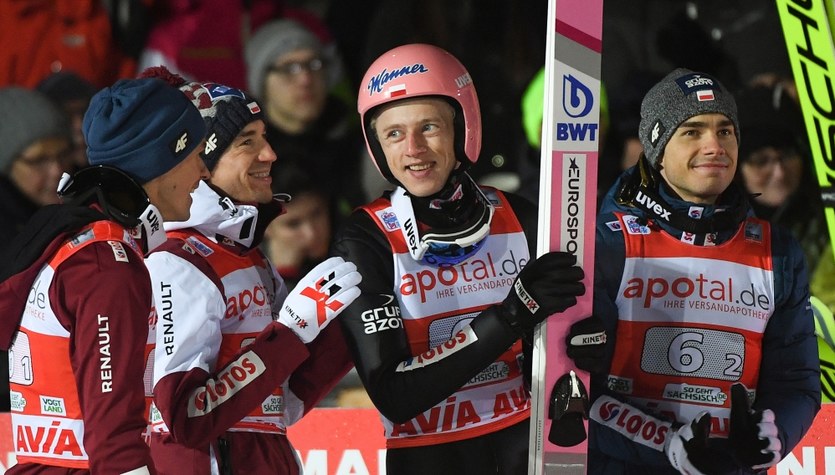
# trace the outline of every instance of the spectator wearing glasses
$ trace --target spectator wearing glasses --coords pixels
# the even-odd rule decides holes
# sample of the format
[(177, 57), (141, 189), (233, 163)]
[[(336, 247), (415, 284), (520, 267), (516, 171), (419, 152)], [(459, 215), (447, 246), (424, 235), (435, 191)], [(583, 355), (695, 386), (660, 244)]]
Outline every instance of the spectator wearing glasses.
[[(0, 88), (0, 108), (6, 116), (7, 120), (0, 121), (0, 206), (0, 242), (7, 243), (22, 230), (23, 226), (39, 207), (57, 202), (56, 188), (64, 165), (61, 159), (70, 149), (70, 140), (66, 125), (66, 118), (44, 95), (19, 87)], [(0, 412), (9, 411), (8, 371), (6, 353), (0, 350)]]
[(334, 54), (324, 49), (318, 37), (301, 24), (289, 19), (280, 19), (267, 24), (257, 30), (245, 47), (248, 88), (264, 109), (268, 139), (272, 148), (280, 153), (279, 162), (295, 165), (309, 172), (316, 171), (320, 186), (333, 192), (330, 207), (334, 216), (346, 215), (353, 206), (360, 204), (365, 200), (356, 184), (359, 179), (358, 165), (362, 144), (362, 138), (358, 123), (351, 109), (332, 92), (340, 75), (330, 67), (338, 60)]
[(751, 203), (756, 216), (788, 229), (801, 243), (811, 270), (828, 245), (828, 241), (819, 189), (814, 177), (812, 160), (800, 109), (796, 101), (791, 95), (793, 85), (790, 81), (770, 85), (759, 85), (746, 88), (738, 94), (740, 128), (745, 130), (745, 139), (740, 145), (737, 178), (751, 196)]
[(7, 242), (20, 231), (27, 220), (39, 207), (59, 202), (56, 191), (60, 177), (66, 166), (71, 147), (71, 140), (67, 117), (44, 94), (19, 87), (0, 88), (0, 108), (7, 119), (0, 122), (0, 209), (0, 242)]

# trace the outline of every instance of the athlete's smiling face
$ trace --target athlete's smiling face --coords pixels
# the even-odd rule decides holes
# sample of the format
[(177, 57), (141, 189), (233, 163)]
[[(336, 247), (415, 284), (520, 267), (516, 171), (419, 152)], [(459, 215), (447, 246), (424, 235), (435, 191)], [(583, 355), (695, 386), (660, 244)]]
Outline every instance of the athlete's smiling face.
[(441, 190), (457, 163), (454, 150), (454, 128), (453, 124), (454, 110), (444, 99), (427, 97), (400, 101), (384, 107), (374, 121), (374, 129), (386, 158), (387, 164), (393, 175), (412, 195), (419, 197), (429, 196)]
[(255, 120), (247, 125), (235, 138), (221, 157), (211, 173), (210, 183), (220, 188), (236, 201), (242, 203), (268, 203), (272, 198), (270, 168), (276, 159), (276, 155), (267, 141), (265, 123), (261, 120)]
[(733, 122), (722, 114), (711, 113), (694, 116), (682, 123), (676, 130), (665, 148), (661, 163), (661, 174), (673, 190), (684, 200), (704, 204), (714, 204), (719, 196), (730, 184), (734, 177), (737, 165), (738, 145)]

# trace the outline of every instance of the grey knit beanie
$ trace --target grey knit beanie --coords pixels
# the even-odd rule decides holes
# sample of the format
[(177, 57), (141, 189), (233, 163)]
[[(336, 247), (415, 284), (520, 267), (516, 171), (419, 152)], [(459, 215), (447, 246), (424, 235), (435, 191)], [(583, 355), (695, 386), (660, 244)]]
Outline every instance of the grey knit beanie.
[(281, 19), (266, 24), (258, 29), (245, 45), (245, 59), (247, 67), (247, 78), (249, 91), (255, 98), (263, 98), (263, 81), (269, 67), (274, 63), (276, 59), (290, 52), (301, 49), (312, 49), (322, 54), (322, 44), (314, 34), (302, 25), (292, 20), (286, 19)]
[(39, 92), (15, 86), (0, 88), (0, 109), (6, 118), (0, 122), (0, 173), (7, 173), (13, 162), (28, 146), (39, 140), (52, 137), (65, 137), (70, 140), (70, 130), (67, 118), (61, 110), (46, 96)]
[(736, 102), (733, 97), (718, 80), (704, 73), (695, 72), (683, 68), (679, 68), (670, 73), (650, 89), (642, 101), (640, 114), (639, 135), (646, 156), (654, 167), (658, 167), (660, 159), (668, 142), (680, 124), (693, 116), (710, 113), (721, 113), (733, 122), (738, 142), (740, 133)]

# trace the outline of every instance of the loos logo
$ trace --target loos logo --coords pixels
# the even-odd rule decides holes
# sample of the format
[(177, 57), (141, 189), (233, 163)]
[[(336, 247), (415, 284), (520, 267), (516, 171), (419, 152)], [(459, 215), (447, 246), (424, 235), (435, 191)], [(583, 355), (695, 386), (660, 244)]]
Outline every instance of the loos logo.
[[(753, 283), (740, 284), (732, 277), (727, 277), (720, 279), (714, 279), (701, 273), (695, 278), (684, 276), (673, 278), (656, 277), (642, 278), (633, 278), (628, 281), (622, 295), (627, 299), (640, 299), (644, 308), (649, 308), (652, 304), (654, 299), (663, 299), (667, 298), (686, 299), (693, 297), (694, 302), (689, 303), (691, 308), (703, 310), (727, 310), (722, 306), (740, 306), (762, 311), (767, 311), (771, 309), (770, 297), (759, 289), (755, 287)], [(744, 287), (739, 292), (735, 288)]]
[[(594, 95), (588, 87), (572, 75), (563, 75), (563, 88), (562, 103), (563, 109), (567, 116), (574, 119), (579, 119), (585, 117), (591, 112), (594, 102)], [(557, 141), (564, 141), (569, 140), (574, 141), (595, 141), (598, 124), (590, 122), (559, 122), (556, 127)]]
[(651, 447), (663, 447), (670, 426), (646, 416), (630, 407), (606, 397), (607, 401), (603, 402), (592, 416), (595, 420), (617, 431), (638, 443)]
[(473, 291), (488, 290), (499, 286), (510, 285), (515, 277), (527, 263), (528, 258), (517, 258), (511, 249), (507, 258), (499, 261), (494, 260), (492, 252), (488, 252), (485, 259), (472, 259), (453, 266), (443, 266), (421, 270), (415, 273), (407, 273), (401, 276), (400, 292), (405, 297), (418, 294), (421, 303), (425, 303), (427, 294), (437, 287), (455, 288), (457, 295)]

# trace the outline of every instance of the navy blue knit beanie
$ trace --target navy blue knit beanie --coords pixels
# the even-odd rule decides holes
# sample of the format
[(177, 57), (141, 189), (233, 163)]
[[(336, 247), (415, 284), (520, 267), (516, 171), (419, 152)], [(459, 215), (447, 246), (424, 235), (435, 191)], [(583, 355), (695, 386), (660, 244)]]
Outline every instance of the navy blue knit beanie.
[(92, 165), (108, 165), (116, 167), (127, 173), (142, 184), (166, 173), (187, 157), (204, 140), (206, 128), (199, 112), (189, 100), (177, 89), (158, 79), (143, 78), (121, 80), (95, 94), (83, 119), (83, 131), (87, 144), (88, 161)]

